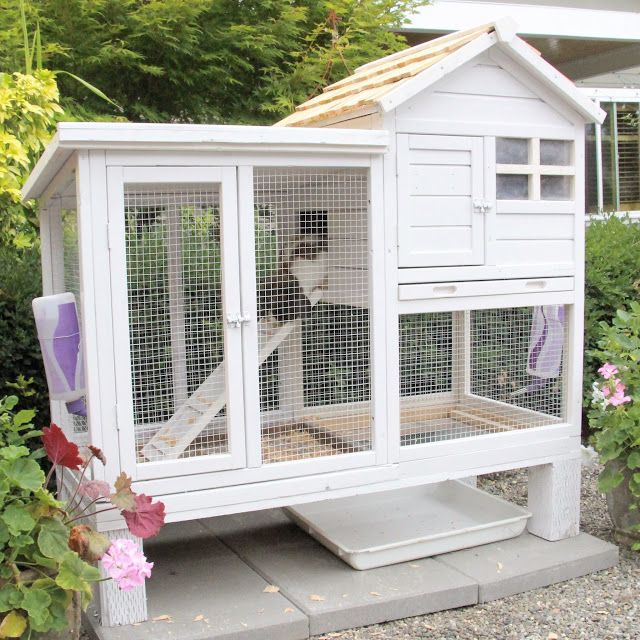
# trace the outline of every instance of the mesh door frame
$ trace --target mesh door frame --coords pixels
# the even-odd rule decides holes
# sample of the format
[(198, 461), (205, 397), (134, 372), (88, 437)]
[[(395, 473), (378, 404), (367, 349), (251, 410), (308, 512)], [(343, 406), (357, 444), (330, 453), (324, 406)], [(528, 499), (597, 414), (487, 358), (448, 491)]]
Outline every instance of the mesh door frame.
[(136, 443), (133, 425), (133, 400), (127, 295), (128, 289), (126, 260), (124, 191), (127, 184), (161, 185), (220, 184), (222, 262), (228, 267), (222, 270), (223, 318), (240, 312), (240, 282), (238, 234), (237, 175), (235, 167), (202, 166), (194, 167), (107, 167), (108, 202), (109, 212), (113, 326), (114, 330), (115, 377), (120, 464), (137, 480), (142, 480), (243, 468), (245, 464), (244, 404), (242, 394), (242, 331), (234, 325), (224, 321), (226, 398), (229, 453), (217, 455), (139, 463), (136, 458)]

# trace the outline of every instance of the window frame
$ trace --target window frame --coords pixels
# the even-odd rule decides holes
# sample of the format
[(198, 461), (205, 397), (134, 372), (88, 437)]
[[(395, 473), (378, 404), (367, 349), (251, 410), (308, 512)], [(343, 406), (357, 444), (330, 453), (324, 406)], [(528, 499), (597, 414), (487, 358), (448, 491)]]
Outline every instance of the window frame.
[[(570, 147), (570, 163), (566, 165), (541, 165), (541, 141), (556, 140), (552, 138), (529, 137), (516, 139), (525, 139), (528, 143), (528, 164), (518, 164), (496, 163), (496, 182), (499, 175), (526, 175), (528, 179), (528, 197), (516, 200), (525, 201), (575, 201), (575, 177), (576, 173), (575, 160), (575, 140), (558, 139), (559, 141), (568, 143)], [(541, 186), (542, 176), (562, 176), (571, 177), (569, 198), (564, 199), (542, 198), (542, 190)], [(511, 200), (515, 198), (501, 198), (496, 189), (496, 200)], [(496, 138), (496, 153), (499, 140), (513, 137), (500, 136)]]

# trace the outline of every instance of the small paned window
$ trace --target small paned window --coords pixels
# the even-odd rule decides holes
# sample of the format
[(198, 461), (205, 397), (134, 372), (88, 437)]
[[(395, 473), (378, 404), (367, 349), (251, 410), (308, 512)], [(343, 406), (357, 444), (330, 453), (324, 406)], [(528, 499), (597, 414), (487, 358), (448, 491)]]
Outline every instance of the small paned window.
[(496, 191), (497, 199), (504, 200), (569, 200), (573, 199), (575, 170), (574, 164), (573, 141), (517, 138), (496, 138), (496, 166), (497, 174)]

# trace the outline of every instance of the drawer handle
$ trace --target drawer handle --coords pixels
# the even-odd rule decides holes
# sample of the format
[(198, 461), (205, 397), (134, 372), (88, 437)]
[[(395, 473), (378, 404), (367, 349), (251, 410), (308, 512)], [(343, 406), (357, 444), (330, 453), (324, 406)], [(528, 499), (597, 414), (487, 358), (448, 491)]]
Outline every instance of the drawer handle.
[(545, 289), (548, 283), (544, 280), (534, 280), (532, 281), (528, 281), (525, 286), (527, 289), (531, 289), (540, 290)]
[(457, 286), (451, 285), (445, 286), (437, 286), (433, 288), (433, 293), (436, 295), (454, 295), (457, 291)]

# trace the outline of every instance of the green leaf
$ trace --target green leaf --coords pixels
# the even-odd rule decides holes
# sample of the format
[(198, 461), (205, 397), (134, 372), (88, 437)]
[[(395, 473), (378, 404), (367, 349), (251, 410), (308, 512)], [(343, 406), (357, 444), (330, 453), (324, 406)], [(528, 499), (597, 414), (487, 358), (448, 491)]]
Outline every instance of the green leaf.
[(13, 610), (5, 617), (0, 625), (0, 638), (20, 638), (26, 629), (27, 625), (27, 621), (23, 614), (17, 611)]
[(616, 488), (625, 479), (621, 472), (614, 470), (609, 467), (605, 467), (598, 480), (598, 486), (602, 492), (606, 493)]
[(43, 486), (46, 476), (36, 461), (25, 458), (21, 458), (12, 461), (3, 468), (10, 482), (20, 488), (30, 491), (36, 491)]
[(35, 551), (31, 553), (31, 559), (40, 566), (46, 568), (54, 570), (58, 570), (58, 561), (54, 559), (48, 558)]
[(61, 559), (69, 550), (68, 544), (69, 536), (69, 532), (68, 527), (58, 520), (54, 518), (46, 518), (41, 521), (40, 530), (37, 540), (38, 547), (44, 556), (53, 559)]
[(44, 578), (35, 581), (32, 585), (33, 589), (43, 590), (49, 597), (51, 602), (48, 608), (47, 615), (43, 622), (36, 622), (30, 619), (30, 626), (34, 631), (43, 632), (54, 630), (61, 630), (69, 628), (66, 613), (71, 600), (72, 594), (59, 587), (52, 578)]
[(0, 450), (0, 457), (6, 460), (12, 461), (23, 457), (27, 457), (30, 452), (27, 447), (23, 446), (9, 445), (11, 446), (2, 447)]
[(627, 467), (630, 469), (635, 469), (640, 467), (640, 451), (633, 451), (629, 456), (627, 460)]
[(60, 501), (56, 500), (54, 496), (46, 489), (38, 489), (35, 493), (35, 497), (43, 504), (50, 507), (57, 508), (62, 508), (64, 504)]
[(27, 511), (23, 505), (10, 504), (5, 510), (1, 517), (1, 518), (7, 526), (11, 535), (17, 536), (22, 532), (27, 532), (32, 530), (36, 523), (31, 514)]
[(8, 546), (14, 549), (19, 549), (30, 546), (34, 544), (34, 539), (29, 535), (24, 533), (20, 533), (22, 534), (12, 536), (8, 542)]
[(22, 599), (22, 594), (15, 585), (8, 583), (3, 586), (0, 590), (0, 612), (4, 613), (20, 606)]
[(48, 616), (48, 608), (51, 603), (51, 598), (47, 592), (41, 589), (33, 588), (28, 588), (24, 590), (24, 595), (21, 608), (27, 611), (29, 618), (38, 626), (43, 626)]
[(36, 411), (32, 409), (24, 409), (17, 412), (13, 418), (13, 424), (16, 426), (20, 426), (31, 423), (35, 417)]
[(91, 582), (95, 582), (101, 578), (100, 571), (96, 568), (83, 561), (75, 552), (69, 551), (63, 557), (60, 566), (59, 572), (55, 580), (57, 585), (66, 590), (76, 591), (86, 593), (90, 599), (92, 595)]
[(96, 87), (78, 76), (70, 72), (63, 70), (56, 70), (55, 73), (60, 74), (68, 75), (88, 89), (93, 93), (102, 99), (109, 103), (115, 107), (120, 111), (124, 110), (115, 102), (109, 98), (106, 94)]

